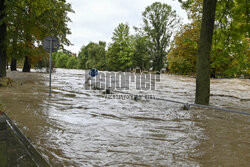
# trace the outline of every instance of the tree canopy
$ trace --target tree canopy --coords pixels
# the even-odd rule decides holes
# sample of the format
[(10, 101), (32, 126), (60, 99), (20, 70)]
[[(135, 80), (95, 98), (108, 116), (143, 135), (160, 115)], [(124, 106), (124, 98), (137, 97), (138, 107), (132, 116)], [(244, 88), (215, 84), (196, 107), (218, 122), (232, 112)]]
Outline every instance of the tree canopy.
[(127, 70), (132, 67), (133, 63), (132, 64), (132, 59), (134, 52), (134, 47), (132, 41), (132, 37), (130, 34), (130, 29), (128, 25), (122, 23), (118, 25), (118, 26), (114, 31), (112, 39), (112, 42), (109, 47), (107, 52), (108, 68), (110, 70), (126, 71)]
[[(210, 61), (211, 67), (210, 71), (213, 77), (217, 76), (222, 77), (236, 77), (242, 75), (250, 75), (249, 66), (250, 68), (249, 59), (249, 49), (248, 18), (246, 1), (233, 0), (231, 1), (218, 1), (217, 3), (215, 15), (215, 28), (213, 34), (213, 41)], [(170, 71), (174, 73), (187, 74), (192, 74), (196, 69), (196, 56), (198, 52), (198, 45), (201, 26), (202, 6), (202, 0), (194, 0), (190, 1), (185, 1), (184, 5), (187, 10), (188, 15), (192, 22), (184, 26), (180, 32), (178, 32), (172, 45), (170, 54), (168, 56), (168, 60)], [(190, 56), (191, 60), (186, 62), (189, 50), (194, 52)], [(188, 63), (189, 68), (185, 69)]]
[[(120, 23), (114, 30), (111, 42), (92, 42), (82, 47), (77, 57), (71, 58), (71, 53), (62, 52), (68, 55), (63, 57), (68, 57), (65, 65), (58, 65), (55, 67), (87, 69), (94, 68), (102, 70), (127, 71), (138, 67), (144, 70), (151, 70), (160, 71), (163, 67), (167, 67), (172, 73), (179, 74), (196, 75), (197, 56), (201, 29), (203, 4), (203, 0), (179, 0), (186, 11), (191, 22), (184, 25), (180, 25), (180, 20), (176, 13), (168, 4), (164, 3), (156, 2), (146, 7), (142, 14), (142, 22), (141, 27), (134, 27), (134, 34), (132, 34), (131, 27), (125, 23)], [(14, 64), (17, 59), (20, 63), (24, 60), (29, 72), (30, 65), (38, 64), (47, 60), (47, 55), (41, 46), (42, 39), (47, 36), (54, 36), (58, 38), (63, 45), (70, 45), (66, 35), (71, 33), (67, 25), (70, 20), (67, 15), (69, 12), (73, 12), (70, 5), (64, 1), (60, 0), (51, 1), (43, 0), (5, 0), (6, 14), (1, 16), (2, 18), (0, 23), (5, 23), (7, 36), (2, 44), (6, 48), (0, 52), (6, 52), (7, 57), (1, 54), (0, 59), (3, 64), (6, 59)], [(219, 0), (216, 6), (215, 19), (215, 23), (210, 60), (210, 72), (212, 77), (238, 77), (242, 75), (246, 76), (250, 76), (249, 64), (250, 60), (249, 51), (249, 38), (248, 11), (247, 0), (237, 0), (223, 1)]]
[(59, 39), (61, 44), (67, 45), (71, 44), (66, 35), (71, 34), (67, 24), (70, 20), (67, 15), (69, 12), (73, 12), (71, 5), (67, 3), (63, 0), (55, 0), (51, 1), (43, 0), (5, 0), (4, 3), (6, 7), (5, 12), (6, 14), (4, 18), (1, 18), (1, 22), (5, 23), (7, 27), (7, 38), (5, 42), (8, 57), (14, 59), (23, 59), (25, 56), (25, 64), (27, 69), (23, 71), (29, 71), (30, 63), (34, 64), (39, 61), (41, 57), (45, 55), (45, 52), (41, 46), (42, 40), (47, 36), (53, 36)]
[(87, 46), (83, 46), (78, 56), (78, 68), (83, 69), (89, 69), (94, 68), (102, 70), (105, 70), (106, 68), (106, 49), (105, 51), (106, 44), (105, 42), (99, 41), (99, 43), (90, 42)]
[(164, 63), (163, 60), (166, 56), (167, 52), (166, 51), (167, 48), (170, 44), (170, 40), (176, 29), (178, 25), (179, 21), (175, 10), (172, 10), (171, 6), (167, 4), (163, 4), (159, 2), (155, 2), (150, 6), (146, 7), (146, 8), (142, 15), (143, 15), (143, 23), (144, 21), (143, 29), (149, 37), (151, 45), (150, 49), (150, 53), (152, 57), (153, 61), (153, 69), (159, 71), (164, 67)]

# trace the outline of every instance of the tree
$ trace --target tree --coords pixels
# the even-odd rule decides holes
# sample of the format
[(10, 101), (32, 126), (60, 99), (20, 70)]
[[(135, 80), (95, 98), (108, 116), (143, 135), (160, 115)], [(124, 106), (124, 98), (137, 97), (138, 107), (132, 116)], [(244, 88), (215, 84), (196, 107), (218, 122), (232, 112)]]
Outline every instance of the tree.
[(66, 68), (71, 69), (77, 69), (77, 59), (75, 57), (71, 56), (68, 60), (68, 62), (66, 64)]
[(48, 0), (35, 0), (31, 1), (25, 0), (17, 0), (13, 1), (8, 1), (7, 6), (7, 14), (8, 38), (9, 53), (13, 60), (20, 59), (20, 57), (25, 58), (23, 72), (30, 72), (31, 63), (33, 64), (38, 62), (43, 55), (44, 57), (46, 53), (41, 49), (41, 43), (43, 39), (47, 36), (54, 36), (58, 38), (62, 44), (69, 45), (70, 43), (66, 37), (67, 34), (71, 34), (67, 24), (70, 20), (67, 15), (68, 12), (73, 12), (71, 5), (62, 0), (46, 1)]
[(59, 52), (57, 55), (56, 59), (56, 63), (54, 64), (56, 64), (56, 68), (67, 68), (67, 63), (69, 59), (69, 55), (65, 54), (66, 53)]
[(250, 74), (249, 71), (250, 64), (249, 63), (249, 52), (248, 47), (249, 49), (248, 39), (249, 35), (248, 34), (249, 29), (248, 24), (248, 12), (247, 14), (248, 9), (247, 0), (233, 0), (229, 1), (218, 1), (217, 5), (216, 14), (216, 18), (214, 35), (213, 40), (213, 45), (211, 57), (211, 67), (213, 68), (216, 75), (221, 75), (227, 77), (236, 77), (242, 74), (247, 75), (247, 73)]
[(86, 63), (87, 70), (88, 69), (95, 68), (100, 70), (104, 70), (105, 68), (105, 63), (106, 49), (105, 51), (106, 43), (101, 41), (97, 44), (98, 43), (92, 43), (90, 47), (88, 49), (88, 59)]
[(197, 63), (196, 90), (195, 103), (200, 104), (208, 105), (209, 103), (210, 91), (210, 56), (211, 52), (212, 42), (213, 33), (215, 16), (216, 6), (217, 0), (204, 0), (203, 3), (203, 11), (201, 28), (200, 39), (198, 49)]
[(105, 51), (106, 44), (105, 42), (99, 41), (99, 43), (90, 42), (87, 46), (84, 46), (82, 47), (78, 57), (78, 68), (83, 69), (88, 69), (95, 68), (101, 70), (105, 70), (106, 68), (106, 49)]
[(6, 17), (6, 7), (5, 0), (0, 0), (0, 78), (5, 77), (6, 77), (6, 61), (7, 59), (6, 54), (7, 48), (6, 44), (7, 34)]
[(134, 36), (133, 37), (133, 44), (135, 49), (134, 54), (132, 58), (133, 65), (134, 69), (136, 67), (140, 67), (140, 69), (150, 69), (151, 65), (150, 63), (151, 57), (149, 55), (149, 48), (150, 42), (148, 36), (140, 32), (139, 32)]
[(196, 70), (196, 59), (197, 55), (199, 38), (200, 32), (200, 27), (196, 25), (190, 24), (188, 24), (183, 26), (183, 28), (179, 31), (175, 37), (173, 42), (172, 42), (170, 51), (167, 58), (168, 65), (169, 71), (178, 74), (195, 74)]
[[(242, 74), (249, 76), (250, 72), (249, 53), (248, 45), (249, 46), (249, 30), (248, 22), (249, 18), (247, 0), (230, 0), (226, 1), (218, 1), (218, 3), (209, 1), (213, 3), (213, 9), (216, 3), (215, 17), (215, 27), (213, 35), (213, 40), (212, 45), (211, 56), (206, 59), (210, 58), (210, 70), (213, 76), (219, 75), (225, 77), (233, 77), (238, 76)], [(194, 22), (199, 23), (202, 9), (201, 0), (188, 0), (183, 3), (183, 7), (188, 10), (190, 15)], [(197, 81), (196, 102), (201, 103), (208, 104), (209, 100), (209, 84), (210, 80), (207, 78), (207, 83), (205, 84)], [(206, 82), (204, 76), (206, 75), (199, 74), (199, 80), (201, 81), (201, 76), (203, 76), (204, 82)], [(205, 0), (203, 6), (203, 17), (208, 14), (204, 12)], [(198, 98), (199, 95), (203, 100), (204, 99), (202, 103)], [(203, 71), (206, 70), (208, 74), (208, 71), (204, 66)], [(207, 34), (209, 39), (211, 34)], [(202, 39), (200, 39), (200, 43), (202, 43)], [(198, 73), (197, 75), (197, 79), (198, 81)], [(202, 91), (207, 90), (203, 93)], [(203, 97), (200, 96), (202, 93)], [(208, 9), (210, 7), (207, 5)], [(211, 16), (210, 19), (211, 22)]]
[(156, 2), (152, 4), (153, 5), (147, 7), (143, 13), (143, 20), (144, 24), (143, 28), (150, 40), (151, 46), (150, 51), (153, 61), (153, 66), (154, 70), (160, 71), (164, 65), (163, 59), (167, 54), (166, 50), (170, 43), (170, 39), (178, 25), (179, 21), (179, 20), (176, 14), (176, 11), (172, 10), (171, 6), (167, 4), (163, 4), (159, 2)]
[[(211, 77), (236, 77), (242, 75), (248, 76), (250, 73), (249, 69), (250, 65), (249, 60), (249, 52), (248, 48), (249, 44), (248, 31), (248, 18), (246, 1), (238, 0), (231, 0), (229, 1), (218, 1), (216, 6), (215, 19), (215, 27), (213, 35), (213, 42), (212, 46), (210, 62), (211, 66), (210, 70), (211, 74)], [(172, 45), (170, 55), (168, 56), (168, 60), (169, 66), (171, 63), (171, 72), (177, 72), (183, 74), (188, 74), (192, 73), (190, 70), (195, 70), (196, 60), (190, 59), (186, 62), (187, 54), (188, 52), (194, 50), (192, 58), (196, 56), (198, 52), (195, 48), (198, 43), (200, 32), (202, 13), (202, 0), (191, 0), (189, 4), (187, 0), (184, 6), (188, 13), (188, 17), (193, 21), (184, 27), (190, 27), (191, 29), (184, 32), (180, 31), (175, 38), (174, 45)], [(188, 64), (189, 70), (185, 70)]]
[(134, 54), (134, 50), (135, 50), (132, 42), (132, 38), (129, 31), (129, 26), (126, 24), (121, 23), (118, 26), (114, 31), (112, 39), (112, 42), (108, 49), (107, 56), (108, 64), (108, 68), (109, 70), (122, 71), (126, 71), (132, 68), (133, 62), (132, 63), (132, 58)]
[(88, 52), (86, 46), (82, 46), (81, 50), (78, 55), (78, 68), (81, 69), (88, 69), (86, 67), (86, 63), (88, 59)]

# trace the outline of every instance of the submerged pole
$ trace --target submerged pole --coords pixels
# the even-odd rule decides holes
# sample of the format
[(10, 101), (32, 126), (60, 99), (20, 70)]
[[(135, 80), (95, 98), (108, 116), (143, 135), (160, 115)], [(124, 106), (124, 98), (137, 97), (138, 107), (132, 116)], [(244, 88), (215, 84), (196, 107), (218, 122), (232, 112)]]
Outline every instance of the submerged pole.
[(49, 96), (51, 96), (51, 83), (52, 69), (52, 37), (50, 40), (50, 68), (49, 72), (50, 70), (50, 75), (49, 88)]

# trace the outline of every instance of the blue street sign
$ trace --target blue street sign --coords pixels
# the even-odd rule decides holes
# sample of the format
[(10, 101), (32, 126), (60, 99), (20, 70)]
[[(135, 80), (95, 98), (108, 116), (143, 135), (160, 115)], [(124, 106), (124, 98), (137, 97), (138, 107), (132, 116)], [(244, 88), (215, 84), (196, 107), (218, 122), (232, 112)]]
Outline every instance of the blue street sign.
[(92, 69), (89, 71), (89, 75), (92, 77), (94, 77), (98, 75), (98, 70), (96, 69)]

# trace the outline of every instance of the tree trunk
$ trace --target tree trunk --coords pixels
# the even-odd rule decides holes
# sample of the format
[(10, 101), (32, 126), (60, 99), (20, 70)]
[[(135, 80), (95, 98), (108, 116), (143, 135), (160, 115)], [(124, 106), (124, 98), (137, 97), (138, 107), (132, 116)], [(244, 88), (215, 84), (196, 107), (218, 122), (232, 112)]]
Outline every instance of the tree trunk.
[(7, 46), (6, 45), (7, 31), (7, 27), (5, 22), (2, 22), (2, 21), (6, 16), (6, 11), (5, 13), (6, 8), (5, 4), (5, 0), (0, 0), (0, 78), (2, 77), (6, 77), (6, 61), (7, 59), (6, 54), (6, 50)]
[(199, 45), (198, 49), (197, 64), (196, 88), (195, 104), (196, 103), (198, 104), (209, 105), (210, 91), (210, 56), (211, 52), (212, 42), (213, 33), (215, 16), (216, 6), (217, 0), (204, 0), (203, 3), (203, 12), (201, 29)]
[(26, 55), (25, 57), (25, 60), (22, 72), (30, 72), (31, 65), (30, 64), (29, 59)]
[(17, 64), (17, 60), (14, 58), (12, 58), (11, 65), (11, 71), (17, 71), (17, 67), (16, 69)]
[(157, 53), (157, 55), (155, 57), (153, 64), (153, 70), (156, 71), (160, 71), (163, 67), (163, 55), (162, 57), (161, 53)]

